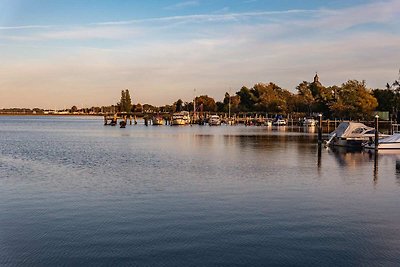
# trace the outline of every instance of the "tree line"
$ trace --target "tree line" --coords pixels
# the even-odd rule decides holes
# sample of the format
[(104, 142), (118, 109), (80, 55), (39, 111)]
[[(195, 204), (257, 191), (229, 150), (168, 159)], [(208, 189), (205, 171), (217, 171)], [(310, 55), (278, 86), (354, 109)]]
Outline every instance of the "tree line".
[(321, 84), (318, 75), (315, 75), (313, 82), (304, 81), (297, 85), (295, 94), (289, 91), (272, 82), (268, 83), (258, 83), (250, 88), (243, 86), (236, 93), (231, 95), (227, 91), (222, 101), (215, 101), (215, 99), (207, 95), (196, 96), (194, 101), (185, 102), (180, 98), (172, 104), (158, 107), (150, 105), (132, 104), (129, 92), (129, 90), (121, 91), (121, 101), (117, 104), (119, 111), (132, 112), (178, 112), (183, 110), (192, 111), (194, 110), (206, 112), (232, 113), (261, 113), (286, 115), (291, 114), (297, 114), (300, 116), (311, 116), (321, 113), (326, 118), (357, 119), (370, 119), (373, 115), (375, 111), (387, 111), (396, 116), (400, 108), (400, 81), (396, 80), (392, 83), (388, 83), (384, 89), (373, 89), (367, 88), (365, 81), (351, 80), (344, 83), (339, 86), (335, 85), (326, 87)]
[[(312, 82), (304, 81), (297, 85), (294, 93), (272, 82), (268, 83), (258, 83), (250, 88), (243, 86), (233, 94), (226, 92), (222, 100), (218, 101), (207, 95), (196, 96), (194, 100), (188, 101), (178, 100), (168, 105), (156, 106), (149, 104), (134, 104), (128, 89), (122, 90), (119, 103), (108, 106), (85, 108), (78, 109), (75, 105), (69, 109), (62, 110), (63, 113), (76, 114), (100, 114), (120, 112), (133, 113), (147, 113), (162, 112), (169, 113), (183, 111), (191, 111), (195, 109), (199, 112), (238, 113), (260, 113), (273, 115), (278, 114), (283, 115), (314, 116), (321, 113), (326, 118), (351, 119), (370, 119), (376, 111), (385, 111), (400, 119), (398, 115), (400, 108), (400, 79), (387, 84), (384, 89), (373, 89), (367, 88), (365, 81), (350, 80), (338, 86), (336, 85), (325, 87), (321, 83), (317, 74)], [(45, 110), (37, 108), (31, 109), (0, 109), (0, 113), (25, 113), (46, 114)]]

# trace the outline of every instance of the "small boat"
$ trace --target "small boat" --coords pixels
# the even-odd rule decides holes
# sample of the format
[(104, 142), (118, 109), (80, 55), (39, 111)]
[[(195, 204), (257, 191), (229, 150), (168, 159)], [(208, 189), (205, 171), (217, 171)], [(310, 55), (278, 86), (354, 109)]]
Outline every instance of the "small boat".
[[(378, 140), (378, 150), (399, 150), (400, 152), (400, 133), (395, 133), (397, 134), (394, 134)], [(364, 144), (364, 148), (369, 149), (375, 149), (375, 144), (374, 139), (371, 138), (369, 141)]]
[(328, 140), (325, 143), (326, 146), (339, 146), (346, 147), (361, 148), (363, 144), (368, 141), (375, 136), (375, 129), (367, 126), (362, 123), (352, 122), (341, 122), (338, 126), (334, 131), (330, 133)]
[(159, 116), (156, 116), (152, 118), (152, 124), (155, 125), (162, 125), (164, 124), (164, 120), (163, 117)]
[(272, 125), (277, 126), (284, 126), (286, 125), (286, 121), (282, 119), (279, 119), (275, 120), (272, 124)]
[(313, 118), (304, 118), (302, 122), (302, 125), (306, 127), (312, 127), (316, 125), (316, 120)]
[(175, 113), (173, 114), (172, 119), (171, 125), (185, 125), (189, 124), (190, 121), (189, 116), (189, 112), (185, 111), (181, 111), (183, 112)]
[(220, 126), (221, 124), (221, 120), (219, 116), (217, 115), (211, 115), (208, 122), (209, 124), (209, 126)]
[(264, 125), (269, 127), (272, 126), (272, 121), (270, 120), (266, 120), (264, 124)]

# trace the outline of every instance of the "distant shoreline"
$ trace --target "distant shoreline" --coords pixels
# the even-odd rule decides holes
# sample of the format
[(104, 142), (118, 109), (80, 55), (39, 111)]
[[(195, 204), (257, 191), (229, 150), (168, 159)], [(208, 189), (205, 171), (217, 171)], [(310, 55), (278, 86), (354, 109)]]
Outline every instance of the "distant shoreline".
[(103, 114), (32, 114), (14, 113), (0, 113), (0, 116), (95, 116), (102, 117), (105, 115)]

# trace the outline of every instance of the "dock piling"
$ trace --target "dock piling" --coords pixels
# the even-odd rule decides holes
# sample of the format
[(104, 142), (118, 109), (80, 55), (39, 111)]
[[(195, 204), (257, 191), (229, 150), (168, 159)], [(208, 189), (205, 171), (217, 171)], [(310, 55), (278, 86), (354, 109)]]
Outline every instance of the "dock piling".
[(375, 141), (374, 139), (375, 143), (375, 151), (378, 151), (378, 147), (379, 143), (378, 145), (379, 133), (379, 115), (375, 115)]

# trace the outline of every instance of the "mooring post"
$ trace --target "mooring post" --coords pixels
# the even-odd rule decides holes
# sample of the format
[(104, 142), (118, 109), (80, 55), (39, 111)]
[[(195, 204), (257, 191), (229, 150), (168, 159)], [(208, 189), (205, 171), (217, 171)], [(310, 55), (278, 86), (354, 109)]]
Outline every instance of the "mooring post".
[(394, 134), (393, 127), (393, 121), (392, 123), (393, 118), (393, 114), (390, 114), (390, 125), (389, 134), (392, 135)]
[(322, 152), (321, 154), (322, 150), (322, 144), (320, 143), (318, 144), (317, 157), (317, 162), (318, 170), (321, 166), (321, 164)]
[(378, 145), (379, 133), (379, 115), (375, 115), (375, 151), (379, 150), (378, 149)]
[(319, 114), (318, 117), (318, 143), (322, 143), (322, 114)]

